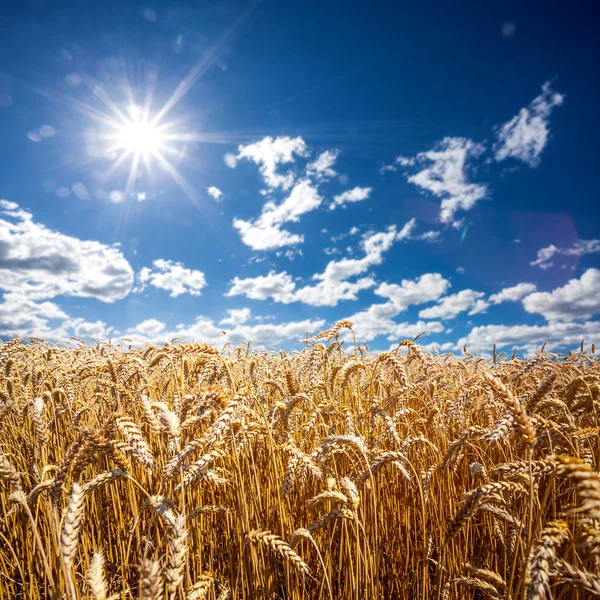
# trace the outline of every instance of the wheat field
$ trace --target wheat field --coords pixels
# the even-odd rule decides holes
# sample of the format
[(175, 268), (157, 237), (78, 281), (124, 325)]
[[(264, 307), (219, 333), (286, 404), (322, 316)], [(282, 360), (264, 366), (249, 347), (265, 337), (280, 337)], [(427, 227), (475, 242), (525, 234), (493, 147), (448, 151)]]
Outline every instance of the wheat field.
[(540, 351), (534, 359), (524, 360), (494, 352), (493, 358), (428, 354), (414, 341), (404, 340), (393, 353), (372, 354), (365, 348), (340, 343), (340, 335), (352, 335), (350, 322), (341, 322), (291, 354), (255, 351), (248, 345), (220, 350), (205, 344), (179, 343), (165, 346), (72, 342), (53, 345), (40, 339), (16, 339), (0, 346), (0, 598), (178, 599), (271, 598), (313, 599), (578, 598), (600, 597), (600, 367), (593, 350), (560, 356)]

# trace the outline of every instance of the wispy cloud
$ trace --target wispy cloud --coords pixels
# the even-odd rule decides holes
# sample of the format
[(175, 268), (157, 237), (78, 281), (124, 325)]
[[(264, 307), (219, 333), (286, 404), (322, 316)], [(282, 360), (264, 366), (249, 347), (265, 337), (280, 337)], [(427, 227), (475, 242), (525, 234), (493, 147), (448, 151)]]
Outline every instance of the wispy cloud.
[(334, 210), (337, 206), (342, 206), (348, 203), (352, 203), (368, 199), (372, 191), (372, 187), (356, 187), (352, 189), (335, 196), (333, 202), (329, 206), (330, 210)]
[(248, 221), (234, 218), (233, 225), (240, 232), (243, 242), (255, 250), (269, 250), (298, 244), (304, 242), (304, 234), (294, 234), (281, 226), (286, 223), (298, 221), (302, 215), (319, 207), (323, 200), (316, 187), (307, 178), (297, 182), (286, 199), (281, 204), (277, 205), (273, 202), (266, 202), (259, 218), (253, 221)]
[(527, 295), (537, 290), (536, 285), (532, 283), (519, 283), (517, 285), (503, 289), (499, 292), (490, 296), (488, 301), (492, 304), (499, 304), (503, 302), (517, 302)]
[(487, 185), (469, 182), (469, 169), (471, 160), (480, 156), (485, 151), (484, 146), (476, 143), (469, 139), (458, 137), (446, 137), (435, 145), (432, 150), (422, 152), (411, 158), (399, 157), (395, 161), (408, 169), (412, 169), (418, 165), (428, 165), (408, 177), (408, 181), (427, 191), (441, 199), (440, 221), (444, 223), (451, 223), (454, 219), (456, 212), (460, 210), (467, 211), (472, 209), (487, 193)]
[(307, 175), (315, 178), (318, 180), (327, 180), (337, 175), (337, 172), (333, 168), (336, 162), (340, 152), (339, 150), (328, 150), (321, 153), (316, 160), (308, 164), (306, 170)]
[(497, 141), (494, 146), (495, 156), (496, 161), (502, 161), (510, 157), (521, 161), (532, 167), (536, 167), (539, 163), (541, 154), (547, 144), (550, 132), (549, 127), (549, 117), (554, 108), (563, 104), (565, 96), (552, 90), (550, 80), (542, 85), (542, 93), (535, 98), (528, 106), (521, 109), (517, 115), (496, 129)]
[(576, 241), (571, 247), (565, 247), (561, 248), (552, 244), (546, 247), (542, 248), (538, 251), (536, 260), (529, 263), (533, 266), (537, 266), (543, 269), (548, 269), (554, 265), (553, 258), (556, 256), (580, 256), (600, 252), (600, 240), (596, 239), (590, 240), (585, 240), (581, 239)]

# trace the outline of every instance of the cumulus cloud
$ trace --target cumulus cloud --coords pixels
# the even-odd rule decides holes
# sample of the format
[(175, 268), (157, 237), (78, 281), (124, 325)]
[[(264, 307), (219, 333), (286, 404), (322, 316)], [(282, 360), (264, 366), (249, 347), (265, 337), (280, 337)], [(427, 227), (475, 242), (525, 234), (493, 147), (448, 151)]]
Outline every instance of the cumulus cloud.
[(232, 281), (230, 288), (226, 295), (231, 296), (243, 295), (250, 299), (261, 300), (265, 300), (271, 298), (276, 302), (287, 304), (295, 301), (295, 289), (296, 285), (291, 275), (285, 272), (278, 273), (272, 270), (267, 275), (243, 279), (236, 276)]
[(374, 291), (377, 295), (388, 299), (385, 303), (374, 304), (361, 311), (346, 317), (352, 321), (356, 335), (362, 341), (370, 341), (380, 335), (387, 335), (389, 339), (395, 339), (399, 337), (413, 337), (423, 331), (430, 333), (439, 333), (444, 331), (444, 326), (438, 322), (397, 323), (391, 319), (406, 310), (412, 305), (424, 304), (438, 299), (450, 288), (450, 282), (437, 273), (430, 273), (413, 280), (404, 280), (399, 284), (382, 283)]
[(186, 340), (206, 342), (218, 346), (229, 340), (233, 345), (250, 341), (255, 347), (269, 347), (305, 336), (307, 332), (316, 333), (323, 328), (325, 321), (321, 319), (296, 321), (279, 323), (260, 323), (252, 325), (242, 324), (237, 324), (231, 328), (224, 335), (221, 327), (215, 324), (213, 320), (203, 316), (198, 316), (193, 323), (177, 325), (174, 329), (168, 329), (166, 324), (154, 319), (146, 320), (128, 330), (125, 334), (136, 341), (146, 341), (158, 344), (162, 344), (175, 338), (180, 338)]
[(165, 324), (159, 320), (151, 318), (152, 319), (147, 319), (139, 323), (127, 331), (127, 336), (140, 336), (146, 339), (151, 340), (157, 339), (160, 334), (165, 330)]
[(251, 310), (247, 308), (240, 309), (228, 309), (228, 316), (220, 321), (220, 325), (232, 325), (234, 326), (243, 324), (250, 320), (251, 314)]
[(490, 325), (474, 327), (467, 335), (458, 340), (454, 348), (457, 352), (466, 344), (469, 351), (476, 354), (490, 352), (494, 344), (499, 348), (511, 351), (515, 348), (530, 355), (540, 350), (541, 346), (546, 342), (548, 343), (547, 350), (556, 351), (565, 348), (574, 348), (579, 346), (582, 339), (593, 340), (600, 340), (600, 321), (588, 321), (586, 322), (553, 322), (542, 325)]
[(70, 335), (70, 330), (75, 337), (85, 338), (93, 338), (99, 340), (107, 339), (111, 334), (113, 327), (109, 327), (106, 323), (100, 320), (89, 322), (82, 318), (69, 319), (62, 323), (59, 329), (45, 336), (48, 339), (63, 339)]
[(247, 221), (240, 219), (234, 219), (233, 225), (240, 232), (243, 242), (255, 250), (269, 250), (297, 244), (304, 242), (304, 236), (300, 234), (294, 234), (282, 228), (283, 223), (298, 222), (302, 215), (319, 207), (323, 199), (309, 179), (304, 179), (297, 182), (286, 199), (278, 205), (270, 201), (265, 204), (259, 218), (253, 221)]
[(0, 199), (0, 290), (17, 293), (32, 300), (50, 299), (61, 295), (83, 297), (93, 297), (105, 302), (112, 302), (127, 296), (133, 284), (133, 270), (117, 246), (109, 246), (96, 241), (86, 241), (54, 231), (34, 221), (30, 213), (19, 208), (18, 204)]
[(337, 175), (336, 171), (333, 168), (336, 162), (340, 152), (339, 150), (328, 150), (321, 153), (316, 160), (308, 164), (306, 170), (306, 174), (318, 180), (327, 180)]
[(279, 165), (293, 163), (296, 156), (307, 156), (308, 152), (304, 140), (300, 137), (293, 138), (285, 136), (274, 138), (268, 136), (257, 142), (246, 145), (240, 145), (235, 160), (225, 158), (227, 165), (234, 168), (240, 159), (248, 159), (257, 164), (266, 184), (272, 189), (276, 188), (289, 189), (295, 181), (295, 174), (290, 171), (284, 174), (278, 173), (277, 169)]
[(206, 285), (206, 280), (203, 272), (186, 268), (182, 263), (169, 260), (159, 259), (153, 262), (152, 268), (146, 267), (142, 268), (139, 274), (139, 279), (141, 286), (138, 291), (143, 291), (148, 285), (171, 292), (170, 293), (171, 298), (187, 293), (191, 295), (197, 296), (201, 295), (201, 291)]
[(536, 260), (529, 263), (533, 266), (537, 266), (542, 269), (547, 269), (554, 266), (553, 259), (556, 256), (580, 256), (600, 252), (600, 240), (596, 239), (588, 240), (579, 239), (570, 247), (566, 247), (560, 248), (552, 244), (539, 250), (537, 254)]
[(108, 337), (114, 329), (101, 321), (89, 322), (82, 318), (72, 318), (61, 309), (57, 304), (47, 301), (35, 301), (18, 293), (5, 293), (0, 306), (0, 336), (5, 339), (22, 336), (33, 335), (43, 337), (48, 340), (64, 340), (73, 335), (78, 337), (104, 339)]
[(462, 312), (469, 311), (470, 315), (478, 314), (487, 308), (488, 304), (484, 301), (480, 301), (483, 297), (485, 293), (467, 289), (454, 294), (442, 298), (437, 305), (422, 310), (418, 313), (421, 318), (432, 319), (440, 319), (444, 320), (454, 318)]
[(5, 338), (31, 334), (40, 335), (48, 335), (52, 329), (49, 324), (50, 320), (58, 319), (63, 320), (68, 319), (68, 315), (57, 305), (51, 302), (36, 302), (18, 293), (6, 293), (0, 305), (0, 335)]
[(215, 201), (219, 202), (223, 199), (224, 195), (222, 191), (218, 188), (215, 186), (211, 186), (207, 188), (208, 195), (209, 194)]
[(330, 210), (334, 209), (338, 206), (342, 206), (346, 204), (361, 201), (369, 198), (373, 188), (367, 187), (356, 187), (352, 189), (335, 196), (333, 202), (329, 206)]
[(366, 273), (371, 267), (381, 264), (385, 252), (396, 242), (408, 239), (415, 225), (415, 220), (411, 219), (399, 232), (394, 225), (384, 231), (366, 235), (361, 242), (364, 257), (357, 259), (346, 258), (330, 261), (323, 272), (313, 275), (312, 280), (318, 282), (313, 285), (308, 285), (298, 288), (290, 275), (286, 272), (277, 273), (272, 270), (268, 275), (242, 279), (236, 276), (231, 283), (227, 296), (243, 295), (249, 298), (264, 300), (270, 298), (277, 302), (288, 304), (296, 301), (315, 306), (335, 306), (341, 300), (356, 300), (358, 292), (376, 285), (372, 277), (362, 277), (354, 281), (349, 281), (349, 279)]
[(472, 209), (478, 201), (484, 198), (487, 193), (487, 185), (469, 182), (469, 161), (480, 156), (484, 151), (484, 147), (469, 139), (458, 137), (446, 137), (435, 145), (434, 149), (417, 154), (414, 158), (397, 157), (397, 162), (406, 168), (412, 168), (418, 165), (428, 165), (408, 177), (408, 181), (429, 192), (441, 199), (440, 221), (444, 223), (452, 223), (455, 213), (459, 210), (467, 211)]
[(523, 300), (523, 305), (526, 311), (533, 314), (540, 314), (550, 321), (558, 320), (569, 321), (573, 319), (584, 319), (600, 313), (600, 270), (591, 267), (578, 279), (573, 279), (563, 286), (549, 292), (537, 292), (527, 295)]
[(517, 115), (496, 130), (497, 141), (494, 147), (496, 161), (502, 161), (510, 157), (517, 159), (532, 167), (536, 167), (539, 163), (541, 154), (549, 140), (549, 117), (554, 108), (563, 104), (565, 95), (553, 91), (549, 81), (542, 85), (542, 93), (533, 100), (528, 107), (522, 108)]
[(492, 304), (499, 304), (506, 301), (517, 302), (527, 295), (537, 290), (536, 285), (532, 283), (520, 283), (516, 285), (508, 288), (503, 288), (500, 292), (493, 294), (489, 297), (489, 302)]

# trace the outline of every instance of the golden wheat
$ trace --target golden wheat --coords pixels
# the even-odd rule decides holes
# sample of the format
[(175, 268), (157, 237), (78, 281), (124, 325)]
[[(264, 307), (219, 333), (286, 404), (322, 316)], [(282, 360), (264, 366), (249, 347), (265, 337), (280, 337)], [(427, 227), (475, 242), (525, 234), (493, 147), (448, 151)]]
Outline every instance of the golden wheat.
[(465, 357), (426, 354), (413, 340), (402, 340), (395, 351), (376, 355), (355, 344), (347, 353), (343, 337), (354, 340), (351, 322), (345, 321), (312, 338), (302, 339), (302, 351), (274, 353), (227, 346), (221, 351), (205, 344), (181, 343), (137, 348), (99, 342), (91, 346), (80, 340), (55, 345), (21, 338), (0, 345), (0, 599), (22, 598), (215, 600), (260, 598), (441, 599), (549, 597), (584, 598), (600, 594), (600, 362), (582, 351), (564, 357), (543, 351), (526, 361), (494, 351), (490, 362), (465, 351)]

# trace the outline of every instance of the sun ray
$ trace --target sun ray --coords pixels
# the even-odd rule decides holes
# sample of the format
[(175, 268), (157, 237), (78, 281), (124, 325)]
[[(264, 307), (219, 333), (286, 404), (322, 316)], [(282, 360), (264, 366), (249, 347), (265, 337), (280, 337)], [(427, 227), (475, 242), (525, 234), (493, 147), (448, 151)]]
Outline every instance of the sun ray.
[(195, 204), (197, 200), (197, 196), (193, 187), (181, 173), (174, 167), (171, 164), (159, 151), (153, 151), (152, 154), (165, 169), (173, 179)]
[(139, 162), (140, 162), (140, 154), (136, 153), (133, 158), (128, 179), (125, 190), (125, 195), (127, 199), (129, 197), (133, 189), (133, 187), (137, 178)]
[(132, 150), (128, 150), (123, 152), (121, 156), (116, 160), (112, 163), (108, 170), (103, 174), (103, 180), (106, 181), (111, 178), (124, 161), (132, 154)]

